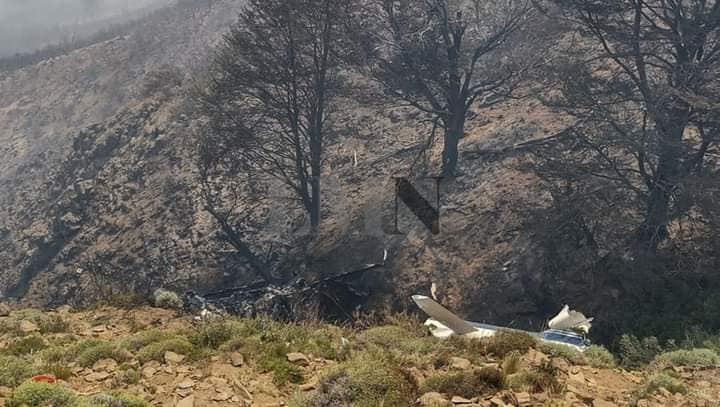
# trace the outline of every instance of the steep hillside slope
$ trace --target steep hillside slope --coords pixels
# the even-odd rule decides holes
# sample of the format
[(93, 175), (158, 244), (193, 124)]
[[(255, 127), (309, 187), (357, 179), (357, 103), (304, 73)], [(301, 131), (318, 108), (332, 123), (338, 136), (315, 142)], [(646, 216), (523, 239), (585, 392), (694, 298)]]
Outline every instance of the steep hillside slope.
[[(201, 71), (211, 52), (211, 46), (233, 21), (242, 2), (227, 0), (185, 2), (154, 15), (137, 31), (10, 74), (0, 82), (0, 147), (0, 292), (36, 304), (85, 303), (122, 294), (146, 295), (158, 286), (203, 291), (251, 282), (258, 276), (247, 273), (239, 260), (216, 237), (216, 225), (203, 209), (193, 160), (194, 139), (203, 126), (186, 91), (193, 85), (188, 76)], [(521, 142), (547, 137), (563, 129), (563, 120), (534, 101), (517, 101), (475, 114), (461, 143), (460, 177), (441, 182), (441, 233), (433, 236), (404, 208), (400, 208), (400, 235), (392, 234), (395, 175), (410, 175), (428, 197), (435, 195), (433, 183), (421, 177), (436, 175), (440, 145), (436, 141), (419, 168), (412, 165), (430, 131), (423, 117), (406, 108), (389, 108), (346, 99), (337, 105), (332, 118), (337, 133), (328, 140), (324, 177), (322, 234), (313, 238), (303, 237), (303, 214), (278, 190), (262, 212), (263, 229), (250, 231), (248, 240), (259, 255), (276, 256), (278, 273), (315, 279), (381, 260), (383, 249), (389, 251), (386, 266), (363, 277), (373, 305), (406, 308), (413, 293), (427, 292), (434, 281), (445, 303), (474, 319), (536, 328), (567, 301), (591, 314), (606, 311), (611, 296), (623, 296), (623, 291), (601, 291), (603, 281), (587, 275), (577, 276), (578, 280), (548, 281), (537, 264), (538, 249), (524, 228), (530, 209), (543, 207), (548, 199), (531, 176), (516, 169), (515, 160), (497, 160), (497, 152)], [(179, 80), (148, 88), (148, 79), (158, 70)]]
[[(0, 82), (0, 185), (0, 221), (3, 226), (2, 274), (0, 292), (17, 287), (12, 294), (23, 293), (25, 282), (38, 272), (50, 268), (49, 262), (73, 233), (54, 229), (55, 214), (67, 210), (62, 204), (63, 199), (77, 210), (87, 210), (81, 202), (63, 195), (84, 181), (92, 182), (97, 174), (121, 147), (139, 132), (144, 131), (144, 122), (150, 112), (158, 109), (141, 107), (142, 101), (152, 96), (145, 78), (159, 70), (179, 72), (180, 78), (206, 62), (214, 44), (234, 19), (241, 2), (233, 1), (186, 1), (153, 14), (136, 31), (8, 74)], [(102, 131), (116, 131), (124, 139), (118, 140)], [(97, 145), (96, 137), (108, 140), (104, 148)], [(82, 130), (116, 116), (115, 121)], [(109, 176), (114, 181), (120, 173)]]

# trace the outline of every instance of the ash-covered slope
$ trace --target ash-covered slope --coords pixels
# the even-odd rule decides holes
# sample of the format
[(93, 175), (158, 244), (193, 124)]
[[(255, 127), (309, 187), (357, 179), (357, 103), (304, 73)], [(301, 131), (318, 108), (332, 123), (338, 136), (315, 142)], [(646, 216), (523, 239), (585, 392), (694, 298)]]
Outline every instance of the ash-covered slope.
[[(233, 21), (242, 2), (229, 0), (185, 1), (153, 13), (125, 35), (0, 76), (0, 212), (3, 251), (0, 255), (0, 291), (7, 294), (23, 295), (33, 277), (45, 271), (55, 270), (64, 261), (57, 255), (71, 251), (70, 259), (77, 260), (77, 255), (89, 246), (103, 246), (93, 233), (86, 242), (70, 244), (81, 234), (81, 229), (96, 228), (110, 235), (115, 231), (105, 223), (129, 222), (128, 218), (115, 213), (116, 206), (105, 205), (100, 213), (92, 212), (93, 204), (104, 205), (103, 199), (86, 200), (88, 191), (101, 195), (93, 185), (107, 181), (105, 190), (120, 206), (133, 204), (136, 199), (128, 195), (126, 187), (137, 181), (122, 171), (147, 171), (148, 175), (158, 175), (138, 161), (158, 151), (138, 142), (138, 138), (151, 136), (162, 139), (164, 128), (153, 124), (152, 115), (160, 115), (158, 97), (164, 99), (165, 113), (179, 96), (172, 88), (188, 80), (189, 74), (206, 63), (214, 45)], [(151, 80), (160, 74), (172, 79), (166, 89)], [(40, 292), (39, 296), (50, 302), (54, 294)], [(152, 217), (141, 217), (141, 223), (152, 222)], [(171, 160), (172, 154), (163, 154), (163, 158)], [(127, 148), (127, 143), (134, 143), (134, 149)], [(139, 234), (142, 228), (132, 227)], [(126, 214), (132, 211), (120, 208)]]
[[(216, 238), (216, 225), (204, 210), (198, 190), (192, 143), (201, 126), (186, 92), (212, 52), (212, 46), (235, 19), (241, 0), (187, 1), (153, 15), (142, 24), (142, 29), (9, 74), (0, 84), (0, 292), (37, 304), (81, 303), (131, 293), (145, 294), (160, 286), (201, 291), (252, 281), (256, 276), (246, 274), (241, 264)], [(538, 257), (531, 237), (522, 231), (528, 208), (542, 207), (547, 201), (531, 176), (483, 152), (499, 150), (526, 140), (548, 136), (560, 130), (563, 122), (536, 102), (516, 102), (478, 113), (467, 125), (468, 133), (461, 145), (460, 177), (441, 184), (441, 234), (433, 235), (402, 208), (399, 228), (406, 234), (392, 235), (395, 175), (407, 175), (430, 130), (421, 116), (408, 109), (383, 109), (348, 99), (336, 106), (333, 122), (338, 133), (327, 141), (327, 159), (323, 174), (323, 221), (321, 235), (312, 239), (298, 238), (303, 213), (280, 195), (265, 211), (265, 228), (251, 233), (253, 247), (274, 251), (258, 255), (277, 255), (278, 271), (310, 278), (337, 273), (380, 260), (384, 249), (388, 250), (387, 266), (365, 277), (373, 303), (398, 307), (408, 306), (410, 294), (427, 292), (434, 281), (447, 305), (474, 319), (527, 326), (540, 323), (567, 301), (577, 306), (607, 303), (603, 296), (586, 297), (593, 287), (566, 281), (553, 283), (552, 289), (575, 294), (548, 300), (542, 269), (531, 262)], [(438, 142), (429, 152), (427, 175), (436, 174), (440, 146)], [(582, 310), (598, 315), (593, 307)]]

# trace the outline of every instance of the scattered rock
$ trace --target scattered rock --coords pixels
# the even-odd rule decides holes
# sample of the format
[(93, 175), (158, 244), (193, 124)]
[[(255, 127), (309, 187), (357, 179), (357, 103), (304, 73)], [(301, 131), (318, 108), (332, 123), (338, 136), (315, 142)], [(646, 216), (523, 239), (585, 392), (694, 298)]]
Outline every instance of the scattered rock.
[(95, 371), (99, 371), (112, 372), (116, 370), (118, 364), (117, 363), (114, 359), (101, 359), (96, 362), (93, 366), (93, 370)]
[(166, 351), (164, 355), (164, 359), (166, 363), (170, 363), (177, 364), (181, 363), (185, 358), (185, 356), (176, 353), (171, 351)]
[(545, 354), (534, 349), (530, 349), (525, 356), (527, 361), (534, 365), (539, 365), (550, 361), (550, 358)]
[(318, 383), (317, 379), (314, 380), (304, 384), (299, 385), (299, 390), (306, 392), (309, 391), (317, 389)]
[(194, 387), (196, 383), (194, 380), (190, 379), (186, 379), (177, 384), (177, 388), (181, 389), (185, 389)]
[(35, 332), (39, 331), (39, 330), (38, 326), (34, 323), (30, 321), (25, 320), (21, 320), (19, 325), (19, 329), (21, 332), (26, 334)]
[(225, 401), (231, 398), (231, 395), (225, 392), (219, 392), (214, 395), (212, 399), (218, 402)]
[(143, 377), (147, 378), (151, 378), (156, 372), (157, 370), (154, 368), (150, 366), (147, 366), (142, 369), (142, 373)]
[(9, 316), (11, 312), (11, 308), (10, 307), (7, 303), (1, 302), (0, 303), (0, 317), (5, 317)]
[(451, 360), (451, 368), (461, 370), (465, 370), (470, 369), (472, 365), (470, 361), (464, 358), (456, 357), (452, 357)]
[(567, 384), (566, 388), (568, 392), (572, 394), (585, 401), (592, 401), (594, 398), (594, 396), (585, 390), (581, 388), (579, 388), (571, 384)]
[(235, 367), (239, 367), (243, 365), (244, 365), (244, 359), (243, 355), (238, 352), (234, 352), (230, 354), (230, 356), (231, 364)]
[(94, 372), (85, 376), (84, 379), (89, 382), (93, 382), (102, 381), (110, 377), (110, 374), (106, 372)]
[(506, 404), (503, 400), (498, 397), (492, 397), (489, 401), (491, 406), (501, 407), (505, 407), (506, 405)]
[(472, 400), (459, 396), (453, 396), (451, 400), (452, 403), (457, 405), (470, 404), (472, 403)]
[(422, 395), (418, 400), (419, 405), (422, 407), (427, 407), (442, 406), (450, 402), (441, 394), (436, 392), (430, 392)]
[(287, 359), (290, 363), (296, 364), (302, 366), (307, 366), (311, 363), (310, 362), (309, 358), (305, 355), (301, 353), (297, 352), (291, 352), (286, 355)]
[(179, 401), (176, 405), (176, 407), (194, 407), (195, 403), (195, 399), (194, 395), (190, 395), (190, 396), (184, 398)]
[(514, 394), (514, 398), (517, 404), (521, 406), (524, 406), (529, 405), (532, 403), (530, 394), (526, 392), (519, 392), (521, 393), (516, 393)]
[(106, 331), (106, 328), (103, 326), (94, 326), (96, 327), (92, 327), (91, 331), (94, 333), (102, 333)]

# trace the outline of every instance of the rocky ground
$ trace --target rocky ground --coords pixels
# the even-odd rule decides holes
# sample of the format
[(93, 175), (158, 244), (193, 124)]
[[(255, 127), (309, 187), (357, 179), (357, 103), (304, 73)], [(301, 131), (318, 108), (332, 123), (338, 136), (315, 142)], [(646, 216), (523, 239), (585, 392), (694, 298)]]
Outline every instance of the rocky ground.
[[(172, 310), (145, 307), (132, 310), (102, 307), (78, 312), (67, 307), (49, 311), (3, 309), (0, 326), (0, 406), (147, 406), (282, 406), (410, 406), (501, 406), (505, 405), (600, 406), (625, 405), (650, 406), (708, 406), (720, 403), (720, 380), (717, 368), (655, 364), (642, 370), (629, 371), (616, 367), (608, 353), (598, 347), (584, 355), (537, 344), (513, 333), (485, 342), (454, 339), (442, 341), (429, 336), (422, 325), (405, 316), (388, 316), (381, 325), (370, 324), (365, 328), (343, 328), (316, 323), (284, 324), (260, 319), (250, 320), (220, 319), (204, 322)], [(32, 383), (55, 378), (55, 384)]]

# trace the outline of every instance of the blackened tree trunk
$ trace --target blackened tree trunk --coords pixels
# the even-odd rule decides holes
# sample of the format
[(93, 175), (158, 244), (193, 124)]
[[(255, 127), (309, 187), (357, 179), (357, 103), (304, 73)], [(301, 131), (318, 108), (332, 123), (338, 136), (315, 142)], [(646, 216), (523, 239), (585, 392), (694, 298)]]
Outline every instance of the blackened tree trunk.
[(445, 130), (442, 157), (442, 173), (443, 177), (451, 177), (456, 175), (456, 172), (458, 160), (458, 148), (460, 140), (463, 138), (465, 126), (465, 113), (464, 110), (455, 114), (450, 118), (449, 123), (445, 126)]
[(512, 37), (532, 20), (533, 8), (528, 0), (476, 0), (464, 1), (442, 0), (414, 1), (374, 0), (368, 3), (380, 5), (369, 13), (371, 22), (362, 28), (360, 36), (369, 63), (370, 73), (386, 90), (401, 100), (433, 118), (433, 122), (441, 125), (444, 132), (442, 162), (442, 175), (448, 177), (455, 176), (458, 160), (458, 145), (464, 134), (466, 114), (471, 107), (486, 108), (506, 100), (518, 87), (522, 71), (531, 58), (527, 58), (521, 62), (515, 57), (515, 51), (509, 44)]
[(667, 115), (669, 119), (658, 121), (658, 162), (654, 180), (649, 191), (647, 203), (647, 210), (645, 218), (639, 229), (637, 241), (637, 249), (640, 254), (655, 254), (660, 243), (667, 238), (667, 227), (671, 219), (670, 213), (672, 197), (677, 185), (681, 167), (683, 150), (682, 139), (684, 131), (688, 123), (689, 109), (671, 109)]

